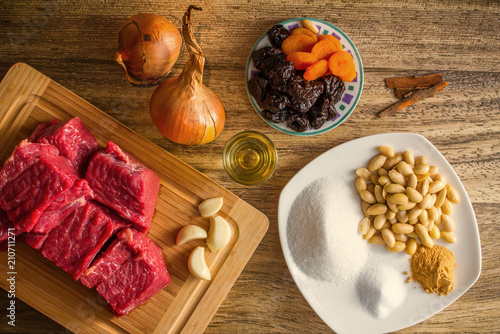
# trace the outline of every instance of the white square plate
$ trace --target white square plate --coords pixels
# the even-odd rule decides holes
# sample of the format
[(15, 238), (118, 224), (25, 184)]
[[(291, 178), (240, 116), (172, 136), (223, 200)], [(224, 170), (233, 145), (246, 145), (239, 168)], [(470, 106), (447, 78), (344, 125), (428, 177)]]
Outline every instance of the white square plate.
[[(394, 331), (419, 323), (444, 309), (465, 293), (478, 279), (481, 269), (481, 250), (478, 227), (472, 205), (464, 187), (452, 167), (436, 148), (423, 136), (412, 133), (387, 133), (360, 138), (335, 147), (313, 160), (295, 175), (283, 189), (280, 196), (278, 214), (279, 232), (283, 253), (289, 269), (300, 291), (314, 310), (327, 325), (338, 333), (380, 333)], [(385, 145), (392, 147), (395, 152), (412, 151), (415, 157), (425, 154), (430, 165), (435, 165), (446, 180), (450, 184), (459, 192), (461, 199), (460, 203), (454, 205), (451, 217), (457, 225), (455, 232), (458, 241), (451, 245), (441, 240), (437, 243), (448, 248), (454, 253), (456, 259), (455, 282), (455, 289), (448, 296), (439, 296), (435, 294), (429, 294), (422, 290), (419, 284), (412, 282), (407, 284), (408, 293), (402, 305), (384, 318), (375, 318), (365, 311), (358, 300), (354, 298), (355, 294), (344, 287), (328, 283), (321, 284), (301, 271), (294, 262), (287, 238), (287, 229), (288, 215), (295, 199), (305, 187), (319, 178), (337, 175), (338, 181), (354, 188), (355, 170), (360, 167), (366, 167), (370, 159), (378, 153), (376, 146)], [(409, 256), (404, 253), (389, 253), (382, 247), (370, 245), (370, 256), (385, 258), (400, 267), (405, 265), (409, 271)], [(341, 200), (350, 201), (360, 201), (358, 196), (346, 196)], [(354, 229), (358, 228), (362, 215), (360, 209), (359, 220), (351, 222)]]

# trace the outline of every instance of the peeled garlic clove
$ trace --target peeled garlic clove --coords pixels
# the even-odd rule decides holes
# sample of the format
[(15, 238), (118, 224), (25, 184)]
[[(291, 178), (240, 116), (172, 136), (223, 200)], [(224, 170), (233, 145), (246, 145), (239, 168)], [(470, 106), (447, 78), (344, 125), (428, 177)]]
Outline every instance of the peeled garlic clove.
[(211, 251), (216, 251), (221, 249), (227, 245), (231, 237), (231, 229), (229, 225), (226, 220), (219, 216), (215, 216), (210, 218), (210, 227), (208, 233), (208, 237), (206, 242)]
[(187, 225), (182, 228), (179, 232), (176, 239), (176, 245), (181, 245), (187, 242), (188, 242), (199, 239), (206, 239), (207, 237), (207, 232), (202, 228), (196, 225)]
[(206, 280), (211, 280), (211, 274), (205, 260), (205, 248), (198, 245), (192, 252), (188, 260), (188, 268), (191, 274), (195, 277), (199, 279)]
[(200, 214), (204, 217), (210, 217), (215, 215), (221, 208), (223, 204), (223, 197), (216, 197), (218, 198), (214, 198), (208, 199), (201, 203), (198, 207)]

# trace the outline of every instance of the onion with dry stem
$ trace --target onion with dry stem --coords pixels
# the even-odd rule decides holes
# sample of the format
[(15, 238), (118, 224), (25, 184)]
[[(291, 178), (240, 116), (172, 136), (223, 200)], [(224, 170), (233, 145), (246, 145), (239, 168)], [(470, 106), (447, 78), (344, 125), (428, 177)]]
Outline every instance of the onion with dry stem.
[(150, 110), (152, 119), (159, 131), (168, 139), (176, 143), (188, 145), (195, 145), (209, 143), (218, 137), (223, 129), (225, 121), (225, 112), (221, 100), (206, 86), (202, 82), (205, 57), (193, 34), (190, 18), (192, 9), (201, 10), (201, 8), (190, 5), (182, 18), (182, 34), (190, 57), (188, 62), (179, 77), (165, 80), (153, 93), (150, 103)]
[(182, 46), (182, 38), (178, 28), (167, 19), (156, 14), (142, 13), (131, 17), (126, 21), (120, 30), (119, 35), (119, 50), (115, 55), (115, 59), (124, 69), (128, 79), (132, 83), (138, 85), (149, 85), (158, 83), (161, 79), (169, 73), (177, 60)]

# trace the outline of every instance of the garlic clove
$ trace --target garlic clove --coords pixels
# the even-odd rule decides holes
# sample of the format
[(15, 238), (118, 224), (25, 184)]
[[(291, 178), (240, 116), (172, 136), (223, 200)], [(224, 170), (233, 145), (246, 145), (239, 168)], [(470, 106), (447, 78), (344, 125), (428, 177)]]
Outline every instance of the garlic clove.
[(208, 233), (208, 237), (206, 243), (210, 250), (214, 252), (223, 248), (227, 245), (231, 238), (231, 228), (229, 224), (228, 224), (226, 220), (219, 216), (215, 216), (210, 218), (210, 227)]
[(192, 251), (188, 260), (188, 268), (191, 274), (195, 277), (199, 279), (206, 280), (211, 280), (211, 274), (207, 265), (205, 258), (205, 247), (198, 246)]
[(188, 242), (199, 239), (206, 239), (207, 237), (207, 232), (202, 228), (196, 225), (187, 225), (182, 228), (179, 232), (176, 239), (176, 245), (181, 245), (187, 242)]
[(216, 197), (218, 198), (214, 198), (208, 199), (202, 202), (198, 207), (200, 214), (204, 217), (209, 217), (213, 216), (218, 213), (221, 208), (223, 204), (223, 197)]

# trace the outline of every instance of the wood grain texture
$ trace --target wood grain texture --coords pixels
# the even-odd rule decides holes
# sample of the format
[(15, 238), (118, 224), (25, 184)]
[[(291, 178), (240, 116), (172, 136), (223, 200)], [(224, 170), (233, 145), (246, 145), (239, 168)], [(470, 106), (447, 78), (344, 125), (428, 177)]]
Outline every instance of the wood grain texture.
[[(14, 63), (25, 62), (212, 179), (267, 215), (270, 221), (269, 230), (210, 323), (204, 333), (331, 333), (302, 297), (287, 269), (279, 241), (277, 221), (277, 202), (281, 190), (292, 176), (310, 161), (332, 147), (356, 138), (386, 132), (416, 132), (426, 137), (437, 147), (455, 169), (467, 190), (476, 213), (482, 243), (483, 267), (479, 281), (462, 297), (443, 311), (428, 320), (399, 332), (403, 333), (466, 332), (500, 332), (500, 284), (500, 246), (498, 242), (500, 201), (500, 48), (500, 3), (494, 0), (470, 1), (451, 0), (431, 2), (423, 0), (325, 1), (199, 1), (203, 11), (194, 13), (192, 18), (195, 34), (207, 58), (204, 81), (223, 101), (227, 116), (226, 128), (216, 141), (200, 147), (186, 147), (169, 142), (157, 132), (149, 116), (149, 99), (155, 87), (137, 88), (127, 82), (119, 65), (113, 62), (119, 28), (128, 16), (142, 12), (153, 12), (181, 17), (190, 2), (134, 0), (123, 2), (106, 2), (86, 0), (3, 1), (0, 6), (0, 77), (4, 76)], [(253, 110), (245, 91), (244, 71), (248, 54), (259, 37), (272, 25), (291, 18), (304, 16), (315, 17), (332, 23), (344, 31), (354, 42), (361, 56), (365, 72), (365, 83), (361, 99), (355, 111), (343, 124), (332, 131), (316, 137), (300, 138), (280, 133), (265, 124)], [(277, 147), (279, 159), (275, 176), (258, 187), (247, 187), (234, 183), (224, 172), (221, 159), (223, 146), (232, 135), (244, 129), (259, 130), (272, 139)], [(392, 90), (385, 87), (384, 78), (411, 75), (424, 75), (439, 72), (450, 85), (436, 95), (386, 118), (377, 119), (376, 114), (396, 101)], [(65, 333), (66, 329), (20, 302), (16, 329), (0, 320), (0, 333)], [(171, 75), (179, 74), (188, 57), (184, 50)], [(0, 307), (6, 308), (7, 296), (0, 294)]]

